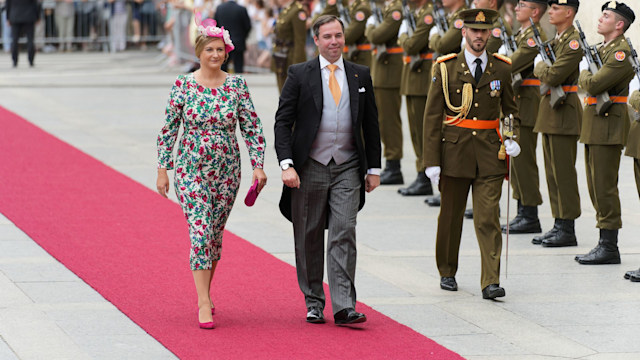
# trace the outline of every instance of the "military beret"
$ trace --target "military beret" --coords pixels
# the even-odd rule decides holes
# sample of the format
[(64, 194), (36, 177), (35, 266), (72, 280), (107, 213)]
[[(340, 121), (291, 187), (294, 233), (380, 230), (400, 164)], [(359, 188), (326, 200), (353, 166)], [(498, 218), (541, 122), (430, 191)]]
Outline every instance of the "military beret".
[(490, 9), (475, 8), (477, 9), (470, 9), (460, 12), (459, 16), (464, 22), (464, 26), (469, 28), (480, 29), (490, 29), (494, 27), (493, 24), (498, 15), (499, 15), (497, 11)]
[(557, 5), (569, 6), (573, 7), (577, 9), (578, 9), (580, 4), (579, 0), (549, 0), (548, 3), (548, 5), (559, 4)]
[(609, 10), (618, 14), (624, 17), (633, 23), (635, 19), (635, 15), (633, 11), (630, 7), (623, 3), (615, 1), (609, 1), (602, 6), (602, 11)]

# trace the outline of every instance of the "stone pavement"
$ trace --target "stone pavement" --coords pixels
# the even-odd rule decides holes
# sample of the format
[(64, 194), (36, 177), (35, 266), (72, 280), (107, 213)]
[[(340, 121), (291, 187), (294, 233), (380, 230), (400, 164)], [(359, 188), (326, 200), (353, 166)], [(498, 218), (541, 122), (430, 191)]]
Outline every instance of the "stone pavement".
[[(623, 265), (581, 266), (573, 261), (574, 254), (586, 253), (597, 243), (594, 215), (585, 183), (583, 145), (579, 146), (578, 168), (583, 214), (576, 222), (579, 247), (551, 249), (530, 245), (531, 236), (512, 235), (510, 239), (508, 278), (503, 250), (502, 284), (508, 295), (500, 301), (482, 300), (479, 281), (480, 265), (479, 252), (471, 220), (465, 221), (458, 276), (459, 292), (441, 291), (434, 256), (435, 233), (438, 209), (426, 207), (422, 197), (404, 198), (396, 193), (398, 186), (382, 186), (368, 196), (367, 205), (359, 215), (357, 288), (359, 300), (470, 359), (640, 359), (640, 310), (640, 285), (621, 279), (624, 271), (640, 267), (640, 207), (629, 157), (622, 160), (620, 175), (624, 227), (620, 233)], [(155, 52), (128, 52), (120, 54), (38, 54), (34, 70), (23, 65), (11, 70), (9, 56), (0, 59), (0, 105), (14, 111), (54, 135), (154, 190), (155, 186), (155, 138), (163, 122), (163, 112), (171, 84), (178, 73), (163, 66), (163, 59)], [(4, 217), (0, 216), (0, 359), (108, 359), (121, 358), (154, 359), (175, 357), (91, 288), (45, 252)], [(273, 126), (277, 100), (276, 80), (270, 75), (246, 75), (247, 80), (268, 141), (266, 167), (269, 183), (252, 209), (238, 201), (228, 223), (228, 229), (288, 263), (294, 264), (292, 228), (276, 211), (281, 188), (280, 173), (273, 148)], [(405, 157), (402, 162), (406, 182), (415, 178), (414, 158), (405, 122)], [(553, 223), (547, 203), (540, 207), (540, 218), (546, 231)], [(241, 194), (249, 187), (250, 169), (245, 167)], [(301, 295), (299, 312), (302, 320), (305, 310)], [(506, 217), (506, 198), (502, 196), (502, 214)], [(246, 150), (241, 149), (245, 166), (248, 161)]]

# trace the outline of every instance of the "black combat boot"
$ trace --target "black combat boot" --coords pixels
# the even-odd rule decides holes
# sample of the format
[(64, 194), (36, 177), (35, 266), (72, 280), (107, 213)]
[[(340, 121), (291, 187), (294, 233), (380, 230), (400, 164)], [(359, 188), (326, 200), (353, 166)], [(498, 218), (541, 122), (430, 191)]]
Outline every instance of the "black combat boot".
[(423, 171), (419, 172), (415, 181), (407, 187), (398, 189), (398, 193), (404, 196), (433, 195), (432, 185), (430, 180)]
[(550, 237), (542, 240), (542, 247), (558, 247), (577, 246), (577, 240), (575, 236), (575, 224), (574, 220), (560, 219), (560, 227), (558, 231)]
[[(519, 201), (519, 213), (513, 221), (509, 223), (509, 230), (511, 234), (539, 233), (542, 232), (541, 227), (538, 216), (538, 211), (537, 206), (521, 206)], [(502, 232), (506, 234), (506, 226), (502, 226)]]
[(618, 229), (614, 230), (600, 229), (600, 236), (598, 245), (587, 254), (585, 255), (577, 255), (575, 259), (578, 263), (587, 265), (604, 264), (621, 264), (620, 254), (617, 246), (618, 236)]
[(380, 185), (400, 184), (404, 184), (403, 177), (401, 170), (400, 164), (400, 160), (387, 160), (385, 169), (381, 172), (380, 179)]
[(441, 198), (440, 194), (437, 194), (437, 195), (429, 197), (426, 200), (425, 198), (425, 203), (426, 203), (431, 207), (439, 207), (441, 203)]
[(542, 235), (534, 237), (532, 240), (532, 244), (536, 245), (540, 245), (544, 239), (550, 238), (551, 237), (560, 229), (561, 219), (555, 219), (554, 221), (554, 225), (552, 229)]

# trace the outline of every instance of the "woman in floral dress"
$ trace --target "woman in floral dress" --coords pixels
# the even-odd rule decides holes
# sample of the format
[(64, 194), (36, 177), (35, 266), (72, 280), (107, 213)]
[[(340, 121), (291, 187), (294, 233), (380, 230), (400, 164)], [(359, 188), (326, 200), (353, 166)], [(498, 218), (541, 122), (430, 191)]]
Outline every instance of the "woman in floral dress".
[[(221, 66), (226, 60), (233, 47), (228, 31), (216, 26), (215, 21), (208, 19), (199, 24), (195, 50), (202, 67), (193, 73), (179, 76), (173, 85), (166, 111), (166, 122), (158, 137), (158, 171), (157, 188), (159, 193), (166, 197), (169, 190), (168, 169), (175, 169), (174, 186), (189, 226), (191, 244), (190, 263), (198, 295), (199, 323), (201, 328), (210, 329), (214, 327), (212, 316), (215, 309), (210, 297), (210, 285), (220, 255), (224, 228), (237, 194), (240, 181), (240, 153), (235, 131), (238, 122), (250, 156), (253, 172), (252, 183), (258, 180), (258, 192), (266, 183), (266, 176), (263, 170), (265, 141), (260, 120), (255, 112), (245, 80), (239, 76), (232, 76), (222, 71)], [(181, 124), (183, 128), (183, 135), (179, 141), (175, 166), (173, 160), (173, 149)]]

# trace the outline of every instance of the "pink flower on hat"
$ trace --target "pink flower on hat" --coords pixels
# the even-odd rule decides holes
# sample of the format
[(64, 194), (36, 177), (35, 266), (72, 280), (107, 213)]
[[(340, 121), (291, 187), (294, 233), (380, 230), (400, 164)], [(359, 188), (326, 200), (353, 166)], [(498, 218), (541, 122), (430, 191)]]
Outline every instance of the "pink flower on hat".
[(201, 22), (201, 13), (197, 12), (195, 15), (195, 20), (197, 27), (198, 32), (202, 35), (210, 37), (216, 37), (222, 39), (225, 45), (225, 51), (228, 53), (235, 48), (231, 40), (229, 32), (223, 27), (217, 27), (216, 21), (212, 19), (206, 19)]

